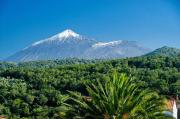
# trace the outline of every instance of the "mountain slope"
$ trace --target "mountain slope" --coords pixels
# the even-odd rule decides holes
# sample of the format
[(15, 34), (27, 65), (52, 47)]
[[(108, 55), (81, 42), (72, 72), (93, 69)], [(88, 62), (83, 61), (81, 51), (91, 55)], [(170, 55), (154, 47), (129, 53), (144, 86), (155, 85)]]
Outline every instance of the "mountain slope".
[(159, 48), (145, 55), (148, 56), (152, 56), (156, 55), (165, 56), (175, 56), (180, 55), (180, 49), (169, 47), (166, 46)]
[(130, 57), (139, 56), (145, 54), (149, 52), (149, 49), (143, 47), (138, 45), (138, 43), (131, 41), (122, 41), (102, 42), (98, 42), (95, 40), (90, 39), (80, 35), (68, 29), (58, 34), (44, 40), (39, 41), (34, 43), (28, 47), (20, 51), (6, 59), (6, 61), (22, 62), (26, 61), (47, 60), (62, 59), (67, 58), (71, 58), (92, 59), (98, 59), (115, 58)]
[(136, 42), (132, 41), (112, 41), (110, 42), (99, 42), (93, 45), (91, 49), (88, 49), (86, 52), (88, 53), (85, 53), (85, 57), (90, 58), (91, 60), (91, 58), (95, 59), (98, 58), (105, 59), (120, 58), (131, 57), (140, 56), (144, 54), (145, 54), (150, 51), (150, 50), (141, 46)]

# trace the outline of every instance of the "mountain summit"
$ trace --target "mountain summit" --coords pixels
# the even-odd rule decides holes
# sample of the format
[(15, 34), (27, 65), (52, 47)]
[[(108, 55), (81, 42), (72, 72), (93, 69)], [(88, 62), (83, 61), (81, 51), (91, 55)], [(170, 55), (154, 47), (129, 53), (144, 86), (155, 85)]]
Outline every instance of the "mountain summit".
[(76, 39), (81, 39), (82, 36), (81, 36), (73, 31), (69, 29), (65, 30), (64, 31), (53, 36), (44, 40), (38, 41), (32, 44), (33, 46), (46, 42), (50, 41), (54, 41), (58, 40), (61, 41), (75, 38)]
[(61, 38), (75, 37), (77, 37), (81, 36), (70, 29), (68, 29), (58, 34), (58, 37)]
[(13, 55), (7, 58), (6, 61), (23, 62), (27, 61), (46, 60), (50, 60), (67, 58), (71, 58), (92, 59), (102, 59), (131, 57), (143, 55), (149, 52), (150, 50), (141, 46), (136, 42), (132, 41), (123, 41), (123, 40), (107, 42), (99, 42), (95, 40), (90, 39), (78, 34), (73, 31), (69, 29), (66, 30), (51, 37), (43, 40), (38, 41), (20, 51)]

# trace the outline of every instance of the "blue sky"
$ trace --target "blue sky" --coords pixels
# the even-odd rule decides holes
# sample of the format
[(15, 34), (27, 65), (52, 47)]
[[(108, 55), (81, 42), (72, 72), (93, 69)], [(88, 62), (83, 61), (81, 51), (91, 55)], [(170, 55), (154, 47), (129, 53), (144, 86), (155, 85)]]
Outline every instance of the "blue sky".
[(20, 50), (34, 42), (51, 36), (64, 30), (68, 28), (73, 30), (76, 32), (89, 37), (94, 38), (100, 41), (123, 40), (129, 40), (136, 41), (145, 46), (154, 49), (166, 45), (168, 46), (180, 48), (180, 0), (0, 0), (0, 59), (4, 58)]

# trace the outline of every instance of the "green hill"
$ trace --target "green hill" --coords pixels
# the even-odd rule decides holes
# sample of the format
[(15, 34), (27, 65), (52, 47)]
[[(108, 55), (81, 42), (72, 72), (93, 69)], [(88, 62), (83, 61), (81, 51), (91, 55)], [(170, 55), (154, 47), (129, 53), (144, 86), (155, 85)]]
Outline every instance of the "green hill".
[(165, 46), (161, 48), (159, 48), (145, 55), (148, 56), (154, 56), (158, 55), (163, 56), (176, 56), (180, 55), (180, 49), (169, 47)]

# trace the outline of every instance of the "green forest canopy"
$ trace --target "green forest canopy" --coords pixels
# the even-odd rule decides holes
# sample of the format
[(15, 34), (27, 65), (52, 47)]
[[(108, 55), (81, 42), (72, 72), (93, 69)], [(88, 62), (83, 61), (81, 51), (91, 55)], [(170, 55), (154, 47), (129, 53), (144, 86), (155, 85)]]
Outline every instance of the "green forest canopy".
[(105, 60), (87, 60), (71, 59), (51, 61), (47, 61), (29, 62), (16, 64), (14, 63), (6, 63), (4, 62), (0, 63), (0, 96), (3, 98), (0, 98), (0, 115), (5, 115), (13, 118), (26, 117), (28, 118), (33, 116), (37, 118), (43, 118), (45, 115), (51, 118), (56, 114), (58, 109), (62, 109), (63, 101), (65, 101), (69, 95), (68, 91), (74, 91), (82, 93), (84, 95), (88, 96), (88, 93), (86, 89), (86, 86), (96, 82), (97, 80), (102, 81), (107, 79), (112, 78), (112, 74), (115, 69), (119, 74), (123, 73), (129, 76), (134, 77), (136, 81), (140, 84), (142, 90), (148, 88), (156, 92), (160, 95), (164, 95), (164, 96), (180, 94), (180, 56), (173, 57), (157, 56), (144, 56), (146, 57), (127, 58), (123, 59)]

